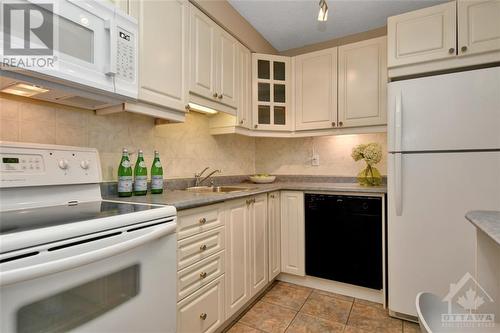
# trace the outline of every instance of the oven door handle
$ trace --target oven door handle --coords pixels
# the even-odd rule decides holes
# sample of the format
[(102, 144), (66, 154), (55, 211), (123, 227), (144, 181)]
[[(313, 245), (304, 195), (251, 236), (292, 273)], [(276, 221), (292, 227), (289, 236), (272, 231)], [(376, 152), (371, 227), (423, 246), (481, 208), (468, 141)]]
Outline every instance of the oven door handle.
[[(23, 267), (16, 267), (10, 270), (9, 269), (0, 271), (0, 286), (4, 286), (60, 272), (75, 268), (119, 254), (140, 246), (159, 238), (175, 233), (176, 227), (176, 223), (171, 222), (153, 226), (141, 230), (137, 230), (137, 235), (124, 241), (117, 240), (117, 243), (94, 250), (77, 254), (54, 260), (50, 260), (51, 255), (59, 256), (58, 251), (42, 253), (43, 262), (33, 265), (27, 265)], [(122, 235), (131, 235), (125, 230)]]

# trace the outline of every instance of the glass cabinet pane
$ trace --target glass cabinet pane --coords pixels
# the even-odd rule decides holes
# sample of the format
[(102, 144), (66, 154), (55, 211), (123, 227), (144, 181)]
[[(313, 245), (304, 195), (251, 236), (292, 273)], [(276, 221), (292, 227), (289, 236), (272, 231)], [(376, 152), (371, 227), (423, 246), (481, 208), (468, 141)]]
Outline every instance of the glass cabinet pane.
[(270, 79), (270, 62), (266, 60), (258, 60), (258, 78), (261, 79)]
[(280, 80), (284, 81), (286, 80), (285, 69), (285, 63), (283, 62), (274, 62), (273, 65), (273, 76), (274, 80)]
[(274, 84), (274, 102), (285, 103), (285, 85), (281, 84)]
[(285, 125), (286, 123), (286, 111), (285, 107), (281, 106), (274, 106), (274, 124), (279, 125)]
[(17, 332), (64, 332), (74, 329), (130, 300), (139, 294), (140, 278), (140, 266), (137, 264), (121, 270), (49, 296), (45, 298), (23, 306), (17, 311)]
[(270, 124), (270, 106), (264, 105), (259, 105), (258, 108), (258, 123), (261, 124)]
[(268, 83), (258, 83), (258, 101), (270, 102), (270, 84)]

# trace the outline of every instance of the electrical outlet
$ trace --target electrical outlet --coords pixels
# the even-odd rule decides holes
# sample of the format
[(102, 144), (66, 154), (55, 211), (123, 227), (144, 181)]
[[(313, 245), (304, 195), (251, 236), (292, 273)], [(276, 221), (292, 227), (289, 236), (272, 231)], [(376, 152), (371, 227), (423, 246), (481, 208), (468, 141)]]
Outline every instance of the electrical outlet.
[(318, 153), (313, 153), (312, 158), (312, 166), (319, 166), (320, 164), (320, 158)]

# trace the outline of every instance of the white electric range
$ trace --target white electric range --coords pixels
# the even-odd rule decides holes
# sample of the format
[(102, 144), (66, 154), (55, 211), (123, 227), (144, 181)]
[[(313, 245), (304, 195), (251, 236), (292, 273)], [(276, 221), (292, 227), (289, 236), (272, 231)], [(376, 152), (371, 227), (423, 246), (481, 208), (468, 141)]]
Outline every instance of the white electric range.
[(48, 145), (0, 142), (0, 286), (0, 332), (172, 332), (176, 331), (176, 211), (174, 207), (127, 203), (102, 200), (100, 189), (102, 178), (98, 152), (94, 149)]

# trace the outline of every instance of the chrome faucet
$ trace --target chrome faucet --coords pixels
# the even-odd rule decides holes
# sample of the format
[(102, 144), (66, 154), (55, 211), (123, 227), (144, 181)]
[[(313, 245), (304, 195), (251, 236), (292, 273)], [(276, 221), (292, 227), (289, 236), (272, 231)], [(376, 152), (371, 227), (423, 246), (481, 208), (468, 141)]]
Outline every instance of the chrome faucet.
[[(204, 181), (211, 177), (213, 174), (217, 173), (221, 173), (221, 170), (219, 169), (214, 170), (202, 179), (201, 178), (205, 171), (209, 169), (209, 167), (207, 167), (200, 172), (195, 174), (195, 185), (196, 187), (201, 185)], [(211, 186), (213, 186), (213, 178), (211, 181)]]

